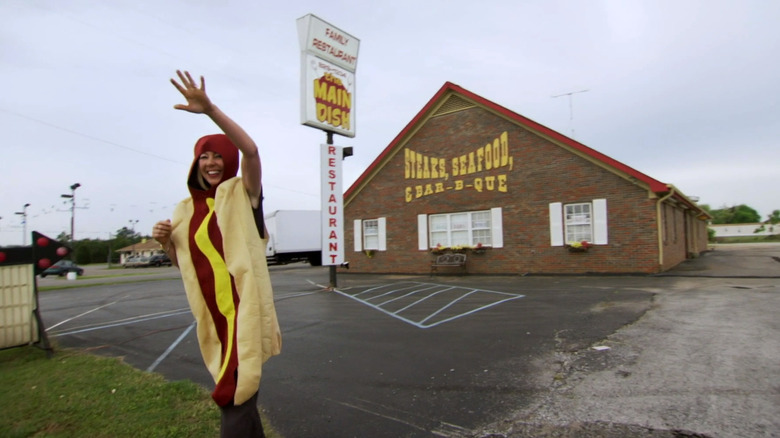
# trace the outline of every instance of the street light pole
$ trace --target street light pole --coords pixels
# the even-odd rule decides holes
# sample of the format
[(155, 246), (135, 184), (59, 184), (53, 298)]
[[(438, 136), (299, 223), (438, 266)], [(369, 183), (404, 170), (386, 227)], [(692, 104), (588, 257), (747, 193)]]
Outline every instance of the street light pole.
[(27, 215), (26, 210), (31, 204), (30, 203), (26, 203), (23, 207), (22, 211), (20, 212), (15, 212), (15, 214), (20, 215), (22, 216), (23, 232), (23, 246), (26, 246), (27, 219)]
[(71, 211), (70, 238), (71, 244), (75, 242), (74, 230), (75, 214), (75, 190), (81, 186), (78, 182), (70, 186), (71, 194), (62, 194), (61, 197), (64, 198), (69, 198), (71, 201)]
[(134, 232), (135, 224), (136, 224), (140, 221), (138, 220), (132, 220), (132, 219), (128, 221), (131, 225), (131, 230), (132, 234), (131, 237), (133, 238), (133, 242), (132, 251), (133, 255), (135, 255), (135, 230)]

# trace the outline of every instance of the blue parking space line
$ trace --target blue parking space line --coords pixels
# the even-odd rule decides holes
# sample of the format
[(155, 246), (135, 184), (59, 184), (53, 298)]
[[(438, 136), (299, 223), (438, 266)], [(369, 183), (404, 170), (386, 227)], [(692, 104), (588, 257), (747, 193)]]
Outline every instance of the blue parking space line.
[[(491, 290), (467, 288), (463, 287), (430, 283), (410, 282), (396, 285), (386, 284), (371, 287), (353, 294), (337, 289), (333, 291), (359, 302), (392, 317), (421, 329), (426, 329), (461, 318), (503, 303), (524, 297), (525, 295)], [(487, 302), (467, 311), (446, 317), (445, 313), (454, 309), (456, 305), (463, 304), (466, 299), (477, 295), (496, 296), (496, 300)], [(433, 307), (429, 312), (414, 319), (403, 315), (419, 308), (424, 302), (427, 307)], [(418, 298), (414, 295), (423, 295), (400, 309), (394, 310), (388, 310), (388, 305), (403, 299)], [(456, 293), (460, 291), (460, 295), (446, 299), (441, 299), (441, 295)], [(389, 298), (379, 304), (370, 302), (379, 298)], [(365, 295), (374, 292), (381, 292), (377, 295), (366, 297)], [(440, 321), (429, 322), (440, 316), (444, 317)], [(440, 306), (436, 306), (437, 298), (442, 301)], [(385, 287), (390, 290), (384, 291)]]
[[(369, 300), (392, 294), (396, 292), (414, 287), (414, 284), (411, 284), (410, 286), (398, 289), (389, 290), (389, 291), (379, 295), (369, 298), (367, 299)], [(380, 285), (382, 286), (377, 286), (366, 290), (355, 295), (356, 296), (375, 291), (382, 288), (392, 286), (390, 285)]]
[(170, 353), (177, 347), (196, 326), (197, 322), (193, 321), (171, 345), (167, 348), (165, 352), (160, 356), (147, 368), (146, 372), (153, 372), (160, 363), (167, 358)]
[(123, 320), (101, 324), (84, 328), (79, 328), (68, 330), (70, 331), (54, 332), (49, 334), (50, 337), (54, 337), (67, 336), (87, 332), (98, 330), (102, 330), (121, 326), (141, 323), (144, 322), (163, 318), (167, 318), (192, 313), (189, 309), (181, 311), (166, 312), (155, 314), (152, 316), (148, 316), (144, 315)]
[(433, 327), (437, 325), (452, 321), (472, 314), (477, 312), (503, 303), (509, 301), (524, 297), (524, 295), (516, 295), (516, 296), (498, 301), (472, 310), (467, 312), (444, 319), (433, 324), (430, 324), (424, 327), (426, 328)]
[(424, 328), (414, 321), (400, 316), (393, 313), (389, 312), (382, 308), (376, 305), (370, 303), (364, 300), (357, 298), (354, 296), (334, 288), (334, 292), (368, 306), (385, 314), (405, 322), (411, 325), (415, 326), (419, 328)]
[(476, 290), (473, 290), (463, 295), (462, 295), (454, 300), (449, 302), (449, 303), (422, 320), (421, 323), (423, 323), (434, 317), (447, 309), (456, 303), (476, 292)]
[(434, 286), (430, 286), (432, 287), (421, 289), (416, 289), (408, 293), (403, 295), (384, 302), (379, 305), (384, 305), (416, 294), (423, 291), (430, 289), (434, 289)]
[(420, 299), (395, 312), (395, 313), (399, 313), (403, 311), (413, 307), (429, 299), (430, 298), (454, 289), (455, 288), (449, 288), (435, 292)]

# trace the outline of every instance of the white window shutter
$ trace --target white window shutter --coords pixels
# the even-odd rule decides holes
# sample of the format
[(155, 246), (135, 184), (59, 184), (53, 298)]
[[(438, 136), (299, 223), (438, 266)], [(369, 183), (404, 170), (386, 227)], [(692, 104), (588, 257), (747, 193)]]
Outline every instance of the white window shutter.
[(607, 208), (607, 203), (606, 199), (593, 199), (593, 232), (594, 244), (604, 245), (608, 244)]
[(418, 250), (428, 250), (428, 220), (427, 215), (421, 214), (417, 216), (418, 222)]
[(499, 208), (491, 208), (491, 239), (493, 248), (503, 248), (504, 244), (503, 243), (502, 215), (502, 208), (498, 207)]
[(354, 251), (358, 252), (362, 250), (362, 221), (358, 219), (353, 221), (354, 227)]
[(550, 232), (551, 246), (564, 246), (563, 225), (562, 203), (558, 202), (549, 204)]
[(387, 251), (386, 238), (386, 217), (381, 217), (377, 219), (378, 225), (378, 250), (383, 251)]

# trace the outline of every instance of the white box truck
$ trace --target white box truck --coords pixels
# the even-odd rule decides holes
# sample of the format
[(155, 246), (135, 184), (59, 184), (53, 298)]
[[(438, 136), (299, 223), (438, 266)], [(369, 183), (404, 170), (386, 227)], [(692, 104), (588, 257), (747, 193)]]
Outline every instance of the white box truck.
[(268, 264), (283, 264), (300, 261), (307, 261), (313, 266), (322, 266), (321, 251), (321, 216), (319, 210), (278, 210), (265, 216), (265, 223), (269, 233), (266, 254)]

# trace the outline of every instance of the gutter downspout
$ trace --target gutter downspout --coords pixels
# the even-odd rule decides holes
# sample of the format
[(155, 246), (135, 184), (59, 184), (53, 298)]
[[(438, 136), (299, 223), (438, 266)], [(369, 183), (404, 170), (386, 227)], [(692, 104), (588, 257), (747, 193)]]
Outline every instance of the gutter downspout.
[(661, 207), (663, 202), (675, 194), (676, 187), (672, 186), (667, 186), (670, 190), (668, 194), (662, 197), (657, 201), (656, 208), (657, 219), (658, 237), (659, 259), (659, 267), (662, 271), (664, 260), (663, 235), (663, 226), (661, 212)]

